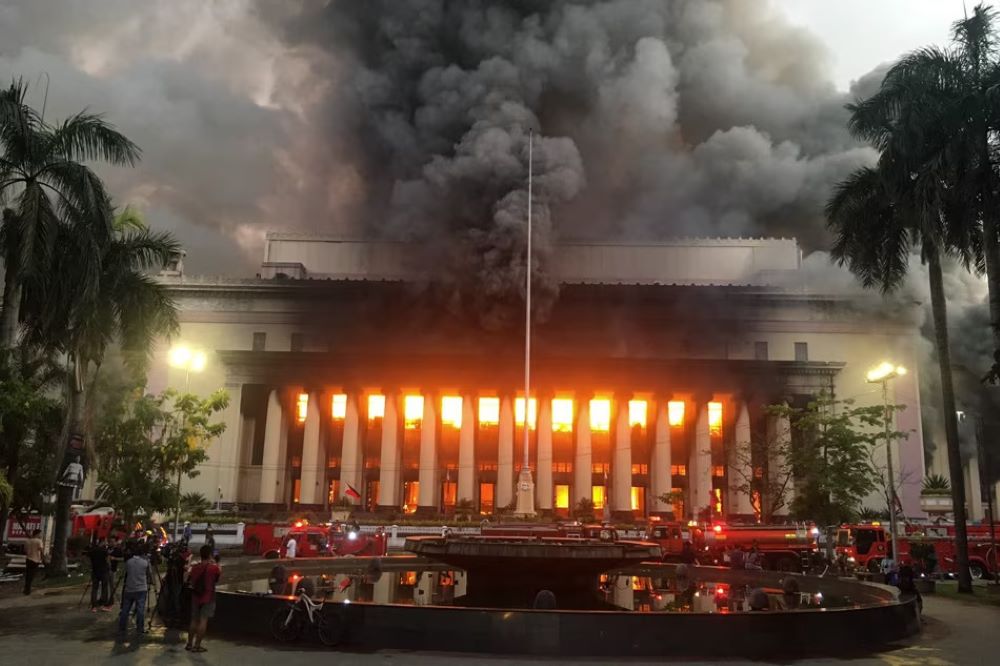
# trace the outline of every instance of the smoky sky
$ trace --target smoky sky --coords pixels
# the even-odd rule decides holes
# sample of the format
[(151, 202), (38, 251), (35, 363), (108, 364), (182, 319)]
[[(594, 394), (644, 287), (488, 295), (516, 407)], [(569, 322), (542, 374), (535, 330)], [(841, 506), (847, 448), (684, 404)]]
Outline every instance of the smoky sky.
[(85, 107), (102, 112), (144, 149), (142, 165), (130, 171), (103, 170), (118, 201), (143, 207), (154, 224), (174, 229), (189, 248), (188, 265), (193, 272), (248, 274), (259, 261), (264, 231), (283, 230), (405, 238), (425, 249), (418, 259), (434, 266), (459, 300), (510, 298), (519, 279), (526, 199), (527, 131), (536, 132), (535, 213), (540, 289), (545, 293), (545, 257), (558, 238), (649, 239), (677, 236), (795, 235), (807, 250), (826, 245), (820, 210), (831, 184), (873, 155), (846, 135), (843, 105), (851, 97), (835, 91), (822, 47), (810, 34), (787, 23), (767, 2), (646, 0), (568, 1), (421, 0), (300, 2), (245, 1), (145, 3), (122, 0), (1, 0), (0, 5), (0, 77), (23, 76), (33, 82), (32, 102), (39, 106), (48, 83), (47, 117), (57, 119)]

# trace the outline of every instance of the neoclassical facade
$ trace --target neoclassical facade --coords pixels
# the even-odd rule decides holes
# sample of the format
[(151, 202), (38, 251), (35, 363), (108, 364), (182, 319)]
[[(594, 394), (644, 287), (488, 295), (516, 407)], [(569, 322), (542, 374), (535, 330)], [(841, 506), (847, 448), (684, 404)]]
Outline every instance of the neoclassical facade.
[[(182, 310), (179, 343), (207, 352), (206, 371), (190, 377), (191, 390), (206, 392), (224, 384), (231, 395), (225, 436), (209, 446), (209, 460), (185, 489), (245, 505), (322, 508), (354, 488), (368, 510), (431, 514), (449, 511), (464, 500), (483, 513), (512, 504), (515, 480), (523, 460), (525, 420), (539, 511), (565, 514), (583, 497), (623, 518), (671, 511), (680, 516), (752, 516), (751, 498), (736, 489), (746, 474), (748, 441), (758, 432), (777, 439), (797, 437), (789, 424), (766, 414), (767, 404), (803, 404), (821, 390), (865, 404), (881, 404), (881, 391), (864, 381), (866, 371), (887, 357), (914, 370), (891, 384), (893, 402), (906, 405), (896, 425), (911, 436), (895, 448), (901, 498), (906, 515), (920, 516), (919, 488), (924, 469), (914, 328), (911, 323), (837, 295), (803, 288), (800, 251), (792, 239), (691, 239), (659, 244), (565, 244), (554, 247), (548, 268), (561, 287), (555, 305), (534, 327), (531, 394), (526, 409), (523, 388), (523, 329), (486, 330), (440, 303), (406, 245), (270, 233), (260, 275), (251, 279), (194, 278), (177, 269), (162, 277)], [(185, 372), (169, 367), (165, 343), (156, 356), (150, 389), (182, 385)]]

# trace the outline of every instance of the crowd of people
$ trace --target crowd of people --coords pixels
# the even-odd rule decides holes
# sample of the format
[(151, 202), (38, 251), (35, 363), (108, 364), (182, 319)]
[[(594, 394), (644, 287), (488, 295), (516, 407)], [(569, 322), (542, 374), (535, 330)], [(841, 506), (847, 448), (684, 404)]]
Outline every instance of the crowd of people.
[[(179, 626), (189, 613), (188, 636), (185, 649), (194, 652), (206, 652), (202, 642), (206, 634), (208, 621), (215, 613), (215, 589), (222, 575), (212, 533), (206, 533), (206, 541), (197, 552), (198, 562), (192, 562), (190, 525), (186, 523), (183, 536), (175, 542), (167, 542), (165, 532), (148, 530), (135, 532), (125, 540), (113, 536), (93, 540), (86, 554), (90, 564), (90, 612), (111, 612), (120, 588), (120, 605), (117, 626), (119, 636), (125, 636), (133, 616), (136, 633), (141, 636), (147, 632), (146, 614), (151, 602), (150, 591), (156, 593), (155, 610), (165, 624)], [(25, 594), (29, 594), (34, 571), (30, 565), (25, 577)], [(28, 563), (32, 562), (33, 551), (29, 540)], [(159, 567), (165, 564), (165, 573), (161, 577)], [(40, 551), (36, 562), (41, 563)]]

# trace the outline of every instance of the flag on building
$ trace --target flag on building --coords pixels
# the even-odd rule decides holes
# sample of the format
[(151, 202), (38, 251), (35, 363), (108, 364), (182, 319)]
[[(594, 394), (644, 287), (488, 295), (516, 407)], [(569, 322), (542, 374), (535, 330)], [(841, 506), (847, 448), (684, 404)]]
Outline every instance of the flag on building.
[(361, 499), (360, 493), (348, 483), (346, 485), (346, 489), (344, 493), (346, 497), (347, 496), (356, 499)]

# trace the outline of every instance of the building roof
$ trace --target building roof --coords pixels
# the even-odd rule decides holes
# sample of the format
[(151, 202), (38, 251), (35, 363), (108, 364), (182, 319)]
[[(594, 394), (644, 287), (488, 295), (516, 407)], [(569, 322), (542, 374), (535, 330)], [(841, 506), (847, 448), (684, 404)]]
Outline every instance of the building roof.
[[(682, 238), (657, 242), (559, 242), (550, 249), (548, 265), (550, 273), (562, 284), (769, 286), (788, 283), (788, 275), (801, 267), (801, 253), (795, 239), (753, 238)], [(420, 246), (402, 242), (364, 240), (291, 233), (269, 233), (266, 238), (265, 256), (261, 276), (267, 278), (384, 281), (407, 281), (424, 279), (430, 271), (421, 262)]]

